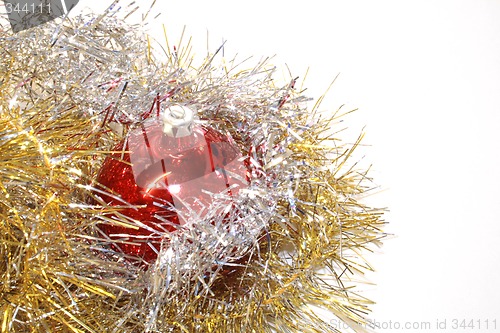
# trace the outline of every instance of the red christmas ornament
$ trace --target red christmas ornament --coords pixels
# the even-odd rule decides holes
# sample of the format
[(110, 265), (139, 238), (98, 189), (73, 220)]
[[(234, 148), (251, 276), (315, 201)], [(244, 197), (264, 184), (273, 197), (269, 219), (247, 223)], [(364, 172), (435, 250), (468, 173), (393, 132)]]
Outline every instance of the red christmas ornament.
[[(193, 113), (188, 107), (174, 106), (165, 111), (164, 119), (150, 119), (131, 132), (126, 139), (115, 147), (116, 152), (106, 158), (96, 180), (102, 188), (113, 195), (100, 195), (109, 206), (121, 206), (119, 212), (129, 218), (140, 222), (138, 230), (121, 225), (108, 223), (100, 225), (100, 229), (113, 240), (118, 247), (126, 254), (141, 257), (148, 263), (156, 260), (163, 236), (166, 232), (171, 233), (176, 231), (179, 225), (183, 225), (193, 215), (202, 218), (207, 214), (213, 199), (210, 193), (219, 193), (226, 191), (231, 196), (237, 194), (238, 190), (247, 186), (247, 171), (240, 151), (231, 138), (209, 127), (193, 124)], [(118, 216), (112, 215), (113, 219), (118, 220)]]

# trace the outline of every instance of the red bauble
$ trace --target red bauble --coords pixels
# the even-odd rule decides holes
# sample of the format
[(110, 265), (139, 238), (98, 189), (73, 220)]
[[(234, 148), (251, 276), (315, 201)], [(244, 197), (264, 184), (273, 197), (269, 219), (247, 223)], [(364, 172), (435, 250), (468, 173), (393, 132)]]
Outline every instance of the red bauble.
[[(136, 229), (112, 223), (101, 224), (100, 228), (125, 254), (141, 257), (148, 263), (156, 260), (164, 234), (175, 232), (179, 225), (186, 223), (189, 215), (203, 218), (209, 210), (213, 198), (209, 193), (220, 193), (226, 190), (230, 197), (235, 195), (239, 189), (247, 186), (247, 171), (239, 149), (229, 137), (209, 127), (194, 125), (189, 127), (189, 134), (179, 137), (166, 133), (164, 123), (157, 119), (145, 122), (138, 128), (130, 132), (129, 137), (114, 148), (116, 152), (106, 158), (96, 180), (102, 189), (114, 195), (100, 195), (109, 206), (121, 206), (118, 212), (143, 224)], [(111, 218), (117, 220), (117, 216), (111, 214)]]

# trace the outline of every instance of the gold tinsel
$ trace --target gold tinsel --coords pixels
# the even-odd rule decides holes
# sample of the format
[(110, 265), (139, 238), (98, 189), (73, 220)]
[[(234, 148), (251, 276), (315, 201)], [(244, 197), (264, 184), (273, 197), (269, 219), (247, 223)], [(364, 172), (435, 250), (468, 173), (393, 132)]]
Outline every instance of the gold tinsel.
[[(271, 66), (266, 61), (242, 70), (235, 59), (225, 66), (215, 64), (216, 54), (209, 54), (202, 65), (193, 69), (187, 46), (168, 52), (166, 60), (156, 60), (149, 39), (107, 12), (101, 16), (76, 18), (72, 21), (48, 24), (16, 34), (0, 30), (0, 332), (333, 332), (338, 329), (318, 311), (325, 310), (358, 330), (362, 331), (371, 301), (356, 293), (356, 278), (371, 269), (361, 256), (383, 237), (382, 211), (365, 206), (357, 199), (369, 189), (370, 181), (366, 173), (355, 169), (351, 160), (352, 151), (360, 144), (345, 145), (331, 134), (340, 116), (321, 117), (294, 86), (294, 80), (283, 87), (276, 87)], [(166, 264), (160, 260), (146, 270), (130, 262), (123, 254), (113, 251), (110, 240), (102, 237), (97, 228), (98, 223), (108, 223), (105, 213), (118, 211), (99, 200), (95, 179), (103, 160), (128, 129), (141, 122), (153, 106), (164, 107), (165, 103), (188, 104), (198, 108), (202, 122), (232, 135), (245, 155), (249, 155), (259, 172), (250, 185), (252, 196), (238, 199), (249, 227), (256, 227), (259, 232), (247, 233), (256, 240), (237, 247), (246, 260), (228, 275), (215, 271), (206, 277), (207, 266), (198, 266), (181, 255), (196, 253), (192, 240), (174, 245), (165, 244), (164, 251), (194, 267), (185, 272), (173, 261)], [(216, 251), (207, 243), (200, 243), (208, 253)], [(218, 260), (230, 262), (233, 251)], [(221, 235), (227, 243), (236, 241), (228, 235)]]

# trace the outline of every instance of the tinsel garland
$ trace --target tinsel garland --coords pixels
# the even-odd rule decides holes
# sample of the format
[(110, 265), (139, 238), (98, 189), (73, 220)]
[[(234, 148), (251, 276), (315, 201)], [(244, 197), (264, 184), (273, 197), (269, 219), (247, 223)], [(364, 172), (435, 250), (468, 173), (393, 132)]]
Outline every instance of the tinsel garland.
[[(344, 144), (333, 136), (341, 112), (325, 117), (295, 87), (295, 79), (283, 87), (277, 87), (273, 76), (275, 69), (266, 60), (246, 70), (235, 60), (217, 65), (217, 54), (210, 54), (200, 66), (193, 67), (188, 47), (166, 45), (167, 55), (163, 58), (156, 57), (149, 37), (106, 11), (103, 15), (83, 16), (62, 22), (53, 22), (15, 34), (3, 29), (0, 36), (0, 332), (335, 332), (337, 328), (317, 313), (318, 309), (325, 310), (358, 330), (362, 330), (371, 301), (356, 293), (356, 278), (372, 268), (363, 260), (363, 252), (381, 244), (384, 211), (366, 206), (358, 200), (371, 186), (366, 171), (357, 170), (350, 157), (358, 144)], [(120, 215), (120, 208), (106, 205), (95, 178), (103, 161), (130, 130), (173, 104), (188, 105), (198, 111), (199, 122), (232, 136), (252, 170), (249, 186), (232, 200), (234, 208), (222, 224), (217, 214), (225, 200), (214, 198), (214, 205), (204, 218), (193, 218), (174, 233), (166, 233), (157, 261), (145, 268), (139, 264), (140, 260), (121, 253), (99, 229), (99, 224), (114, 223), (109, 214)], [(131, 230), (141, 221), (129, 222)]]

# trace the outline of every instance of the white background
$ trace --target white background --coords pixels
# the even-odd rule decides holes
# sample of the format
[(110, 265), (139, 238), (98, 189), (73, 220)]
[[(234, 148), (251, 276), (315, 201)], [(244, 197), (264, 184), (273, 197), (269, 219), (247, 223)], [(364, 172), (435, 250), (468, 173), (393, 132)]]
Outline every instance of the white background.
[[(287, 76), (286, 63), (294, 75), (303, 77), (308, 66), (310, 71), (305, 83), (309, 97), (319, 97), (336, 75), (340, 75), (322, 108), (334, 110), (341, 104), (360, 110), (345, 120), (352, 131), (345, 133), (348, 141), (365, 126), (367, 135), (361, 148), (364, 159), (375, 167), (372, 175), (384, 191), (369, 198), (372, 202), (389, 207), (387, 232), (395, 234), (370, 260), (377, 272), (367, 277), (378, 286), (364, 287), (364, 293), (377, 302), (370, 317), (388, 328), (377, 332), (399, 332), (395, 325), (431, 323), (430, 332), (486, 332), (485, 323), (495, 321), (500, 332), (500, 8), (500, 0), (376, 0), (284, 1), (280, 0), (222, 1), (157, 0), (154, 11), (163, 13), (151, 26), (154, 35), (162, 36), (161, 23), (165, 23), (172, 46), (177, 41), (184, 26), (201, 58), (205, 55), (208, 31), (211, 51), (215, 50), (223, 39), (227, 41), (224, 54), (229, 57), (237, 53), (243, 56), (278, 55), (273, 61)], [(87, 6), (101, 12), (111, 1), (81, 0), (75, 12)], [(453, 329), (453, 319), (481, 320), (481, 327)], [(437, 329), (435, 320), (446, 321), (446, 329)], [(140, 1), (143, 8), (148, 1)]]

